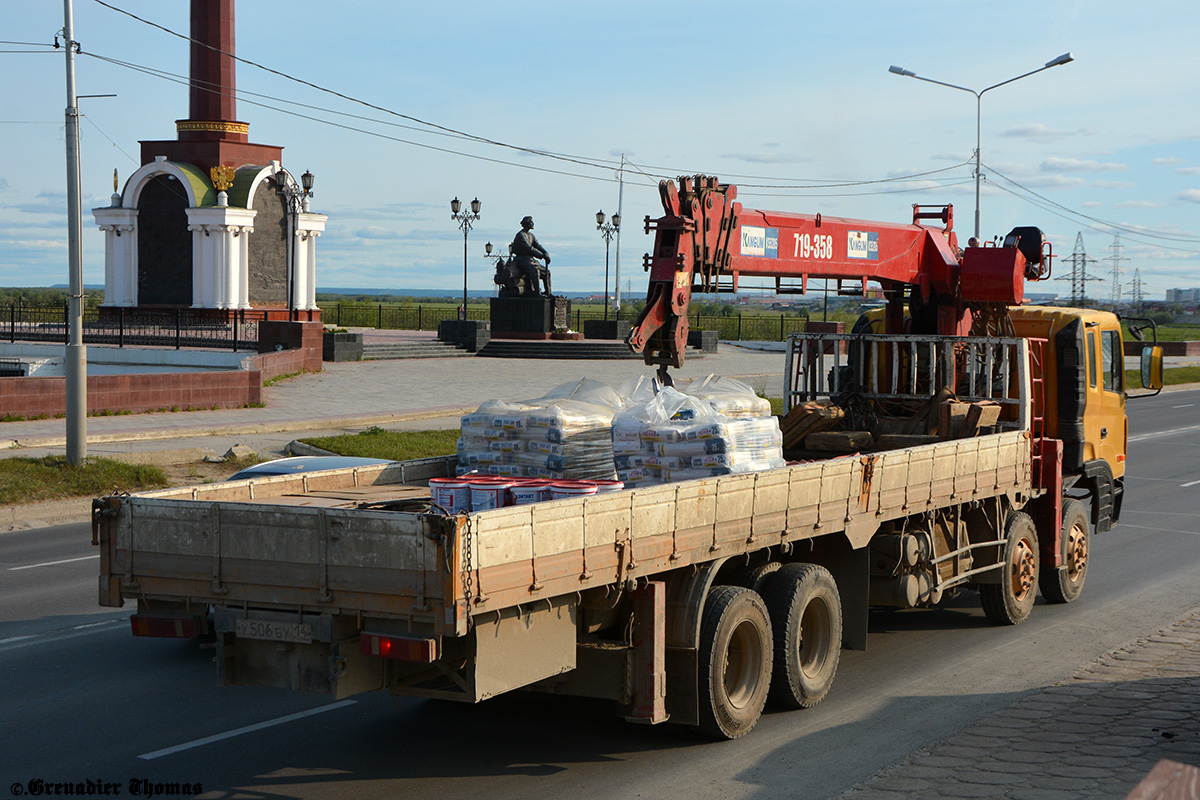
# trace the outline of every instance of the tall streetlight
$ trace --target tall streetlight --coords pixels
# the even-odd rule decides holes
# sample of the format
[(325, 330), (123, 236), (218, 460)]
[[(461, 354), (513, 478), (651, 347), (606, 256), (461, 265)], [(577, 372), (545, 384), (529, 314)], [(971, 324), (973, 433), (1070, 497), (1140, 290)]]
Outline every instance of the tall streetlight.
[(609, 308), (609, 252), (611, 240), (619, 228), (621, 217), (619, 213), (613, 214), (610, 224), (605, 221), (606, 215), (601, 209), (596, 215), (597, 229), (601, 231), (602, 236), (606, 244), (605, 281), (605, 294), (604, 298), (605, 310), (604, 320), (608, 322)]
[(477, 198), (470, 202), (470, 211), (463, 210), (461, 203), (456, 196), (451, 202), (452, 220), (456, 221), (463, 233), (464, 239), (464, 279), (462, 313), (462, 319), (467, 320), (467, 245), (468, 235), (472, 227), (473, 222), (480, 219), (481, 202)]
[(1042, 67), (977, 91), (969, 88), (927, 78), (918, 75), (911, 71), (894, 65), (889, 67), (889, 72), (905, 77), (909, 77), (947, 87), (968, 92), (976, 96), (977, 102), (977, 145), (975, 151), (975, 182), (976, 196), (974, 238), (981, 242), (980, 199), (981, 173), (981, 98), (984, 93), (1053, 67), (1069, 63), (1074, 60), (1073, 55), (1069, 52), (1049, 61)]
[(285, 202), (291, 229), (289, 233), (285, 256), (287, 260), (286, 279), (287, 305), (289, 313), (289, 321), (293, 318), (295, 305), (295, 241), (299, 214), (310, 210), (309, 200), (312, 196), (315, 176), (308, 170), (301, 177), (301, 182), (298, 186), (286, 169), (280, 168), (275, 177), (278, 190)]

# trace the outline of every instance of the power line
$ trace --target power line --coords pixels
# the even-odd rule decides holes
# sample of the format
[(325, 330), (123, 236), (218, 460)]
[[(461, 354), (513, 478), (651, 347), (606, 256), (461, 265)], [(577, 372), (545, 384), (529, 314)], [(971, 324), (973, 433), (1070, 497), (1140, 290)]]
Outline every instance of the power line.
[[(225, 51), (148, 20), (101, 0), (94, 0), (100, 5), (151, 27), (285, 79), (389, 115), (398, 117), (434, 129), (425, 133), (439, 132), (491, 145), (595, 168), (609, 168), (617, 162), (560, 153), (553, 151), (516, 145), (448, 127), (393, 110), (314, 83)], [(776, 178), (769, 176), (755, 176), (735, 175), (729, 176), (754, 180), (786, 180), (834, 186), (853, 186), (902, 181), (963, 167), (964, 164), (912, 175), (858, 182), (851, 182), (817, 179)], [(773, 184), (750, 188), (774, 188), (777, 184)], [(278, 102), (293, 102), (274, 98), (269, 98)], [(804, 185), (784, 188), (809, 188)], [(651, 167), (651, 169), (666, 169), (661, 167)], [(385, 125), (382, 121), (372, 120)]]
[[(268, 109), (290, 116), (390, 141), (486, 162), (595, 181), (616, 182), (610, 178), (583, 174), (508, 161), (401, 138), (370, 130), (329, 120), (250, 100), (243, 100), (248, 104)], [(149, 68), (145, 68), (93, 53), (83, 54), (129, 69), (174, 82), (186, 84), (186, 81), (165, 76)]]
[(1200, 243), (1200, 238), (1194, 237), (1179, 236), (1151, 232), (1143, 228), (1122, 225), (1093, 217), (1074, 210), (1060, 204), (1038, 193), (990, 167), (987, 167), (995, 174), (1024, 191), (1066, 212), (1085, 220), (1105, 226), (1111, 229), (1146, 237), (1180, 242), (1195, 243)]

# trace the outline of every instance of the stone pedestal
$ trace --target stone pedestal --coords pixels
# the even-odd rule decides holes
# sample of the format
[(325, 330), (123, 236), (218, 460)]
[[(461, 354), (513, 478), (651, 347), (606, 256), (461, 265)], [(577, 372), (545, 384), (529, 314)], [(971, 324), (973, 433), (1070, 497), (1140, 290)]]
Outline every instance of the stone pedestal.
[(323, 360), (330, 362), (361, 361), (363, 352), (363, 337), (362, 333), (325, 331), (323, 335)]
[(583, 326), (584, 339), (617, 340), (624, 340), (630, 329), (630, 324), (628, 320), (584, 320)]
[(438, 330), (438, 337), (439, 341), (455, 344), (463, 347), (469, 352), (475, 353), (487, 345), (491, 338), (491, 325), (490, 321), (466, 320), (444, 320), (439, 323)]
[(491, 299), (490, 312), (493, 338), (539, 339), (550, 339), (556, 331), (566, 331), (570, 325), (571, 301), (563, 297), (502, 297)]

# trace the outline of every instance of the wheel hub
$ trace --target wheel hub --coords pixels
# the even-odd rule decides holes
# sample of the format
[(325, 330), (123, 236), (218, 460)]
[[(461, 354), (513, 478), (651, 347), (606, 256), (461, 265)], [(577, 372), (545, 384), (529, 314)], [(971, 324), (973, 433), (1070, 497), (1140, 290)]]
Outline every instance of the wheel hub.
[(1021, 539), (1014, 548), (1011, 579), (1013, 595), (1019, 601), (1023, 601), (1033, 588), (1036, 580), (1036, 559), (1030, 541), (1026, 539)]
[(1088, 557), (1088, 543), (1086, 533), (1078, 526), (1073, 526), (1069, 533), (1066, 551), (1067, 578), (1073, 582), (1078, 580), (1085, 573)]

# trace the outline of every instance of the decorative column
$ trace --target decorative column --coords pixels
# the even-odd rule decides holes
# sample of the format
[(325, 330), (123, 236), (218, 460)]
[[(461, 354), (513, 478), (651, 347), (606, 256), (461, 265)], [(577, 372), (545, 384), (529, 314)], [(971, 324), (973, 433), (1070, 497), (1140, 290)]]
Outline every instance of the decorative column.
[(137, 235), (137, 210), (117, 207), (92, 209), (96, 223), (105, 236), (105, 306), (133, 307), (137, 305), (137, 254), (138, 250)]
[(246, 291), (248, 267), (248, 236), (253, 230), (253, 223), (258, 211), (240, 208), (218, 206), (187, 209), (188, 229), (193, 234), (193, 263), (199, 266), (193, 273), (193, 308), (237, 309), (250, 307)]
[(299, 310), (314, 310), (318, 308), (315, 299), (315, 264), (316, 240), (325, 229), (327, 215), (304, 212), (297, 214), (294, 247), (292, 308)]

